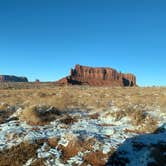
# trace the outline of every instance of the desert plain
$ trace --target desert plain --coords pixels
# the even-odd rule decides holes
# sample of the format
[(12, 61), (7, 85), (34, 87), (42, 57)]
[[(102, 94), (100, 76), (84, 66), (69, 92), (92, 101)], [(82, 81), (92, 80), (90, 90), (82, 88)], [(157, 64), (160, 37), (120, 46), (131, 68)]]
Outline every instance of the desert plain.
[(166, 87), (102, 87), (80, 86), (57, 86), (52, 83), (2, 83), (0, 86), (0, 166), (106, 166), (166, 166)]

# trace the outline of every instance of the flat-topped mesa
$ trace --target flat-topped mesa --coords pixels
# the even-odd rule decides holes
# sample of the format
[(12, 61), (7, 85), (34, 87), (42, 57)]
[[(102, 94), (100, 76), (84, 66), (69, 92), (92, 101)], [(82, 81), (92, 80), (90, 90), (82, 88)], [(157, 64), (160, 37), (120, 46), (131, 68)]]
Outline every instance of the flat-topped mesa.
[(79, 78), (87, 80), (85, 79), (98, 79), (105, 80), (116, 79), (117, 75), (117, 71), (113, 69), (109, 68), (95, 68), (84, 66), (77, 65), (76, 64), (75, 69), (71, 69), (71, 76), (74, 78), (80, 79)]
[(76, 65), (74, 69), (71, 69), (70, 76), (64, 78), (56, 82), (59, 84), (65, 85), (70, 84), (82, 85), (99, 86), (136, 86), (136, 77), (132, 74), (125, 74), (117, 72), (115, 69), (109, 68), (103, 68), (105, 67), (99, 68), (100, 67), (95, 68), (86, 66)]
[(28, 79), (25, 77), (21, 77), (15, 76), (11, 75), (13, 76), (9, 75), (0, 75), (0, 82), (28, 82)]

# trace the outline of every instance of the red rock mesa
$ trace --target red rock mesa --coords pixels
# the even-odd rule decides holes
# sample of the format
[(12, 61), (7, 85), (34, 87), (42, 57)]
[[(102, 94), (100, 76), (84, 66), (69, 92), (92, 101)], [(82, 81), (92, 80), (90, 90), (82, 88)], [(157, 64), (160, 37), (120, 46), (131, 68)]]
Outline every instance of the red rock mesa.
[(55, 83), (59, 84), (57, 85), (81, 85), (100, 86), (130, 86), (128, 87), (136, 86), (136, 77), (132, 74), (124, 74), (120, 72), (118, 72), (114, 69), (110, 68), (106, 68), (102, 67), (101, 68), (97, 67), (96, 68), (92, 67), (77, 65), (76, 65), (74, 69), (71, 69), (70, 75), (61, 79)]
[(28, 79), (26, 77), (22, 77), (7, 75), (0, 75), (0, 82), (28, 82)]

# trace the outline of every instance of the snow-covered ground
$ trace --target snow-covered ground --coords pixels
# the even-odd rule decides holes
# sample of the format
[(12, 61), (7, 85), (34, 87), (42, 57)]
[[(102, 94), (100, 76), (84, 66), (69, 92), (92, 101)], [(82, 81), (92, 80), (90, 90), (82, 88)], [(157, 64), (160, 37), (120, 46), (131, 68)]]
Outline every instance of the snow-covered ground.
[[(149, 162), (150, 163), (156, 163), (155, 159), (151, 153), (154, 144), (156, 148), (156, 146), (161, 143), (165, 148), (163, 154), (166, 155), (166, 132), (162, 131), (154, 134), (146, 134), (138, 135), (138, 132), (134, 132), (138, 127), (132, 125), (129, 118), (125, 117), (117, 121), (117, 120), (108, 113), (118, 111), (117, 107), (111, 106), (110, 109), (106, 110), (102, 112), (97, 112), (95, 110), (87, 111), (74, 110), (67, 113), (72, 117), (77, 117), (77, 121), (71, 124), (66, 124), (62, 123), (59, 119), (53, 120), (50, 124), (43, 126), (34, 126), (26, 124), (26, 122), (18, 120), (10, 121), (6, 123), (0, 124), (0, 151), (16, 146), (22, 142), (27, 141), (33, 143), (38, 140), (48, 140), (50, 138), (57, 138), (58, 140), (57, 144), (54, 148), (50, 146), (47, 141), (45, 141), (41, 147), (37, 150), (37, 158), (30, 158), (23, 166), (30, 166), (38, 158), (44, 159), (45, 165), (50, 166), (62, 166), (83, 165), (84, 161), (84, 156), (89, 153), (98, 151), (108, 155), (106, 159), (105, 164), (115, 166), (150, 166)], [(95, 142), (92, 145), (91, 149), (81, 150), (75, 155), (68, 158), (64, 163), (63, 158), (63, 154), (60, 146), (66, 147), (74, 140), (89, 140), (94, 138)], [(160, 126), (164, 124), (165, 118), (159, 116), (159, 121), (158, 125)], [(23, 110), (20, 109), (13, 115), (11, 117), (15, 116), (19, 116)], [(100, 115), (95, 118), (90, 118), (96, 113)], [(153, 112), (150, 112), (151, 115), (156, 116), (157, 114)], [(111, 154), (115, 151), (112, 158), (111, 159)]]

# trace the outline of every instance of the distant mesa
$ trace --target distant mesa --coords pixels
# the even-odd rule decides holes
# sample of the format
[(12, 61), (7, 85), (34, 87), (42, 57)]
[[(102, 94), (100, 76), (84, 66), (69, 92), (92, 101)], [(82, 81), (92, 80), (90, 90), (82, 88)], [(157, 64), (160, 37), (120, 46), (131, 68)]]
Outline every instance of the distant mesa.
[(116, 86), (129, 87), (136, 86), (136, 79), (135, 75), (131, 74), (126, 74), (119, 72), (118, 73), (115, 69), (102, 67), (90, 67), (86, 66), (76, 65), (74, 69), (71, 69), (70, 75), (61, 79), (56, 82), (57, 85), (80, 85), (99, 86)]
[(0, 82), (28, 82), (28, 79), (25, 77), (21, 77), (10, 75), (0, 75)]

